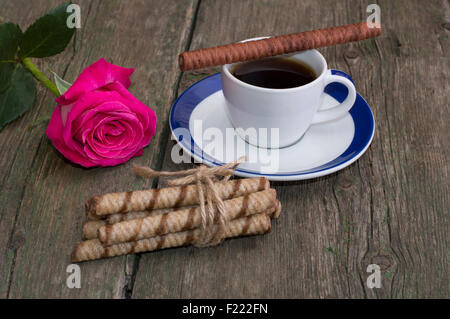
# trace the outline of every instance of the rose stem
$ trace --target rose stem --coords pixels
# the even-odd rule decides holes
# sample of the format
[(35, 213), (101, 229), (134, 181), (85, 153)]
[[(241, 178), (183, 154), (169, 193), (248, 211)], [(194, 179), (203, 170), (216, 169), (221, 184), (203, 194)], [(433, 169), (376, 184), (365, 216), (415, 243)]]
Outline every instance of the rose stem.
[(61, 95), (55, 84), (40, 70), (39, 70), (33, 62), (28, 58), (24, 58), (23, 60), (22, 58), (22, 63), (33, 75), (36, 79), (42, 83), (53, 93), (57, 96), (57, 97)]

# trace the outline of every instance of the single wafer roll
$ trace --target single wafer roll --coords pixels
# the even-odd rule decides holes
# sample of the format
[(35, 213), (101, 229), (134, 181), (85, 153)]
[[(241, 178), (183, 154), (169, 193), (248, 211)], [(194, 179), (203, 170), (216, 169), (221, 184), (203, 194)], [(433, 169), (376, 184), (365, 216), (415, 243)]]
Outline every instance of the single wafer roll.
[(175, 208), (168, 208), (166, 209), (160, 209), (149, 211), (132, 212), (126, 213), (120, 213), (109, 215), (106, 217), (107, 224), (113, 224), (124, 221), (137, 219), (146, 217), (151, 216), (159, 215), (164, 213), (169, 212), (176, 210)]
[[(170, 211), (174, 211), (174, 209), (162, 209), (149, 212), (133, 212), (121, 214), (115, 214), (111, 215), (105, 220), (100, 220), (86, 221), (83, 225), (82, 232), (82, 236), (84, 240), (98, 238), (98, 230), (99, 228), (108, 224), (114, 224), (119, 222), (131, 220), (138, 219), (150, 216), (154, 216), (165, 213)], [(275, 207), (268, 212), (271, 218), (278, 218), (281, 212), (281, 203), (277, 199)]]
[[(192, 207), (192, 208), (165, 213), (161, 215), (146, 217), (141, 219), (131, 220), (101, 227), (98, 229), (98, 239), (105, 245), (109, 245), (143, 239), (165, 234), (189, 230), (199, 227), (202, 221), (200, 207)], [(231, 220), (242, 217), (263, 212), (275, 207), (277, 203), (276, 196), (276, 191), (272, 189), (257, 192), (240, 197), (224, 201), (225, 220)]]
[(281, 202), (278, 200), (276, 200), (276, 202), (275, 207), (273, 212), (270, 216), (271, 218), (276, 219), (280, 216), (282, 208)]
[[(91, 218), (97, 218), (112, 214), (119, 213), (150, 210), (165, 208), (176, 208), (198, 204), (198, 194), (196, 185), (186, 185), (184, 186), (170, 187), (158, 189), (143, 190), (139, 191), (107, 194), (93, 197), (86, 202), (86, 210)], [(225, 182), (218, 182), (216, 187), (219, 195), (222, 199), (227, 199), (267, 189), (271, 186), (269, 182), (266, 178), (259, 178), (237, 179)]]
[[(162, 214), (168, 210), (156, 210), (151, 212), (143, 211), (145, 212), (133, 212), (121, 214), (114, 214), (105, 219), (88, 220), (83, 223), (82, 230), (82, 238), (86, 240), (89, 239), (97, 238), (97, 233), (99, 228), (108, 224), (112, 224), (117, 223), (123, 221), (142, 218), (155, 215)], [(172, 211), (175, 209), (171, 209)]]
[[(141, 252), (145, 252), (174, 247), (190, 245), (195, 242), (201, 234), (200, 228), (195, 230), (166, 234), (168, 235), (158, 236), (133, 242), (123, 243), (105, 247), (101, 243), (98, 239), (94, 239), (78, 243), (75, 247), (71, 255), (72, 262), (78, 262)], [(250, 235), (262, 234), (270, 232), (271, 227), (270, 218), (265, 214), (257, 214), (247, 217), (239, 218), (228, 223), (225, 228), (225, 238)]]
[[(84, 240), (93, 239), (98, 237), (98, 229), (103, 226), (129, 220), (144, 218), (149, 216), (153, 216), (167, 212), (169, 210), (157, 210), (150, 212), (133, 212), (121, 214), (115, 214), (111, 215), (106, 219), (92, 220), (88, 220), (83, 223), (82, 228), (82, 237)], [(175, 209), (170, 209), (171, 212)]]
[[(110, 215), (106, 218), (106, 224), (114, 224), (119, 222), (137, 219), (144, 218), (150, 216), (160, 215), (161, 214), (177, 210), (178, 209), (172, 208), (168, 208), (170, 209), (160, 209), (151, 211), (133, 212), (125, 213), (121, 214), (121, 213)], [(277, 212), (276, 217), (271, 217), (274, 218), (278, 218), (279, 214), (281, 211), (281, 204), (277, 199), (277, 208), (278, 214)], [(185, 208), (190, 208), (193, 206), (188, 206)], [(103, 224), (99, 227), (104, 226)]]
[(124, 221), (138, 219), (150, 216), (153, 216), (176, 210), (177, 209), (172, 208), (167, 209), (159, 209), (151, 211), (132, 212), (126, 213), (120, 213), (109, 215), (108, 214), (106, 219), (89, 219), (83, 223), (82, 232), (82, 238), (86, 240), (89, 239), (98, 238), (97, 233), (99, 228), (108, 224), (113, 224)]
[(91, 220), (83, 223), (82, 230), (82, 238), (85, 240), (97, 238), (98, 229), (103, 226), (107, 224), (106, 220)]
[(273, 56), (299, 51), (362, 40), (378, 36), (381, 34), (381, 27), (377, 27), (369, 28), (366, 22), (359, 23), (291, 34), (259, 40), (237, 43), (185, 52), (179, 55), (179, 67), (183, 71), (221, 65)]

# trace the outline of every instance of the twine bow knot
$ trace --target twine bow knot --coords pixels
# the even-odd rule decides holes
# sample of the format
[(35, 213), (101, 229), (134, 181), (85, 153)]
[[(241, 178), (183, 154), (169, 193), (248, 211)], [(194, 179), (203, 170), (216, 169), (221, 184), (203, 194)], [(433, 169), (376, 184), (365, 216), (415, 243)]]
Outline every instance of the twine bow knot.
[(200, 212), (201, 216), (201, 235), (195, 240), (194, 245), (199, 247), (212, 246), (221, 243), (225, 236), (225, 227), (228, 222), (226, 215), (224, 203), (217, 190), (215, 182), (221, 181), (226, 182), (233, 174), (238, 165), (246, 160), (245, 156), (232, 162), (216, 167), (208, 167), (204, 165), (191, 169), (174, 172), (160, 171), (156, 171), (148, 167), (140, 166), (136, 166), (132, 169), (136, 174), (142, 177), (151, 178), (157, 177), (184, 176), (167, 181), (170, 186), (178, 186), (182, 185), (195, 184), (198, 192)]

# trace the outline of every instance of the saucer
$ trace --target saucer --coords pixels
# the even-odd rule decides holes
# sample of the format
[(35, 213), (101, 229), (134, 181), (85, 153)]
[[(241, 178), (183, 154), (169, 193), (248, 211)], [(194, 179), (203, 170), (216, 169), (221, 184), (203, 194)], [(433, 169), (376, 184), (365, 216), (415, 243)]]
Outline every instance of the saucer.
[[(225, 107), (225, 101), (221, 88), (221, 73), (203, 79), (192, 85), (181, 94), (175, 102), (170, 112), (169, 119), (172, 136), (178, 143), (186, 154), (190, 155), (196, 162), (205, 164), (209, 166), (219, 166), (245, 155), (248, 161), (241, 164), (235, 171), (236, 175), (246, 177), (257, 177), (264, 176), (273, 181), (285, 181), (309, 179), (330, 174), (346, 167), (356, 161), (368, 148), (373, 138), (374, 132), (374, 119), (372, 111), (366, 101), (358, 93), (355, 103), (349, 112), (341, 118), (330, 122), (312, 125), (301, 139), (293, 145), (279, 149), (271, 149), (259, 148), (247, 143), (237, 135), (227, 115)], [(323, 110), (332, 107), (345, 99), (347, 92), (346, 87), (338, 83), (333, 83), (326, 86)], [(338, 74), (352, 79), (342, 71), (332, 70), (332, 74)]]

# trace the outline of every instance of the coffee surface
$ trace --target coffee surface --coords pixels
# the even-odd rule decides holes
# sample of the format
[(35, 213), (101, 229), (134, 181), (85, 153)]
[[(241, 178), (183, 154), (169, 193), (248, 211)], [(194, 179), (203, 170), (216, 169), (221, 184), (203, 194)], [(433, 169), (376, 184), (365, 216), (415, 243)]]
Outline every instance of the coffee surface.
[(283, 57), (276, 58), (270, 58), (240, 63), (236, 65), (232, 68), (231, 73), (238, 79), (248, 84), (264, 88), (279, 89), (295, 88), (309, 83), (316, 79), (317, 76), (313, 69), (308, 65), (296, 59)]

